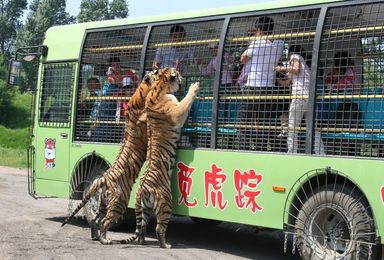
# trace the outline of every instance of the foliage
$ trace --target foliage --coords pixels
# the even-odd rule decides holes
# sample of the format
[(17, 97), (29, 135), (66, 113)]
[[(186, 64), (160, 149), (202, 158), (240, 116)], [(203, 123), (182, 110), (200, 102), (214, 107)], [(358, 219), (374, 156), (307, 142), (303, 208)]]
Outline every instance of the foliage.
[(22, 149), (6, 148), (0, 146), (0, 154), (2, 155), (0, 158), (0, 165), (4, 166), (17, 167), (27, 167), (27, 153), (26, 149)]
[[(65, 11), (66, 5), (65, 1), (59, 0), (34, 0), (30, 5), (25, 24), (19, 29), (16, 41), (16, 47), (34, 46), (41, 45), (44, 39), (45, 33), (49, 27), (56, 25), (70, 24), (75, 22), (75, 17), (71, 16)], [(33, 90), (37, 79), (37, 75), (38, 67), (36, 61), (23, 65), (25, 73), (20, 86), (20, 90), (24, 92), (25, 91)]]
[(9, 115), (7, 112), (10, 106), (11, 106), (12, 100), (15, 95), (15, 89), (9, 87), (4, 80), (1, 80), (6, 78), (6, 71), (3, 57), (4, 56), (0, 55), (0, 94), (1, 92), (0, 99), (0, 124), (4, 124), (7, 119)]
[[(30, 142), (29, 127), (31, 122), (30, 117), (30, 111), (31, 97), (30, 93), (20, 94), (14, 87), (7, 85), (3, 79), (6, 77), (6, 71), (3, 60), (3, 56), (0, 54), (0, 135), (0, 165), (19, 167), (27, 167), (26, 156), (26, 149)], [(10, 129), (12, 128), (22, 128), (20, 129)]]
[(16, 36), (16, 32), (21, 25), (21, 20), (23, 13), (27, 6), (27, 0), (0, 0), (0, 52), (8, 58), (13, 44), (13, 42)]
[(384, 78), (383, 73), (384, 75), (384, 63), (382, 57), (384, 50), (384, 37), (368, 37), (361, 39), (363, 53), (363, 86), (370, 88), (376, 88), (382, 85)]
[(106, 20), (120, 18), (126, 18), (129, 12), (128, 7), (126, 0), (114, 0), (110, 2), (107, 0), (82, 0), (80, 7), (80, 12), (77, 18), (79, 22), (86, 22), (93, 21)]
[(29, 93), (20, 94), (18, 90), (12, 86), (7, 85), (3, 79), (6, 77), (6, 71), (2, 55), (0, 55), (0, 113), (0, 124), (12, 128), (24, 128), (29, 126), (31, 121), (30, 117), (31, 94)]
[(113, 0), (110, 4), (110, 19), (122, 18), (126, 18), (129, 14), (128, 3), (125, 1), (127, 0)]
[(21, 149), (25, 149), (28, 147), (29, 143), (29, 132), (28, 128), (18, 129), (10, 129), (0, 125), (0, 147), (6, 148)]

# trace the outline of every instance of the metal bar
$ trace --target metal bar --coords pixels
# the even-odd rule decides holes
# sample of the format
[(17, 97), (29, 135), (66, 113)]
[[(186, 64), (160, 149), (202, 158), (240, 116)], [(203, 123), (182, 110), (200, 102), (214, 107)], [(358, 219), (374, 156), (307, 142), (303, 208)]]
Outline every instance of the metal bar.
[(145, 73), (145, 60), (147, 53), (149, 40), (153, 26), (152, 28), (152, 25), (149, 25), (146, 30), (143, 42), (140, 60), (141, 78), (143, 78)]
[(218, 119), (219, 99), (219, 91), (221, 83), (221, 69), (224, 52), (224, 46), (226, 34), (228, 29), (230, 20), (228, 16), (224, 21), (220, 35), (220, 38), (218, 48), (217, 59), (215, 71), (213, 91), (213, 97), (214, 97), (212, 105), (212, 120), (211, 143), (211, 149), (215, 149), (217, 145), (217, 123)]
[(310, 154), (312, 153), (314, 144), (314, 139), (315, 117), (315, 112), (316, 88), (317, 68), (319, 60), (319, 54), (321, 42), (321, 38), (327, 12), (327, 8), (323, 7), (320, 12), (316, 29), (316, 34), (314, 40), (312, 55), (312, 61), (310, 82), (309, 89), (308, 106), (306, 116), (306, 121), (307, 127), (306, 138), (305, 153)]

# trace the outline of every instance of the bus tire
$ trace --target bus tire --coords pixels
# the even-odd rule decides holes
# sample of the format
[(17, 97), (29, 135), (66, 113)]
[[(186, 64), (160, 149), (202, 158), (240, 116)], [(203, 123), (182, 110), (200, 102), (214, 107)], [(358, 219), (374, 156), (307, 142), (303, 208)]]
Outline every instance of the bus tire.
[[(327, 185), (318, 190), (306, 199), (298, 213), (295, 223), (295, 243), (298, 251), (302, 259), (320, 260), (323, 259), (358, 259), (368, 259), (369, 253), (369, 245), (366, 243), (372, 243), (371, 259), (378, 259), (378, 246), (374, 246), (375, 240), (375, 228), (369, 208), (363, 199), (363, 195), (355, 190), (339, 185)], [(352, 240), (353, 233), (355, 237)]]

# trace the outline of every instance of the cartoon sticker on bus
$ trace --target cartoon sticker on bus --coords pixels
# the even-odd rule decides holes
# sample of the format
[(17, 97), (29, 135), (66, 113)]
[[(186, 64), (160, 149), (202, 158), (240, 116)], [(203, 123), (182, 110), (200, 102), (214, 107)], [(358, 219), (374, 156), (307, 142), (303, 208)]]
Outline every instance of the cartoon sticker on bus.
[(45, 167), (46, 169), (50, 169), (55, 167), (56, 148), (56, 140), (51, 138), (46, 138), (45, 141), (44, 149), (45, 163)]
[(380, 191), (381, 195), (381, 199), (384, 206), (384, 184), (381, 188), (381, 193)]

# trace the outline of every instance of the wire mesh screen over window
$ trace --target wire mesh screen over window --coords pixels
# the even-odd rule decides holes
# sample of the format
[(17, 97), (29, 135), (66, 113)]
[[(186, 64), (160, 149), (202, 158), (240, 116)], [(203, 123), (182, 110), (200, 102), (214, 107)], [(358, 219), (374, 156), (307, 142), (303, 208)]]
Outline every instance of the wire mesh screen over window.
[(75, 68), (75, 64), (45, 64), (43, 68), (42, 86), (42, 91), (40, 103), (40, 113), (39, 122), (40, 126), (61, 127), (69, 127), (70, 122), (71, 100)]
[[(162, 24), (153, 24), (149, 27), (114, 29), (88, 32), (82, 53), (76, 111), (76, 141), (119, 143), (122, 139), (124, 128), (124, 106), (133, 92), (141, 75), (154, 68), (175, 67), (181, 72), (185, 82), (176, 96), (183, 98), (192, 82), (200, 81), (201, 91), (194, 103), (187, 121), (183, 128), (179, 146), (185, 148), (213, 148), (234, 150), (300, 153), (310, 152), (314, 154), (329, 156), (336, 155), (383, 157), (383, 72), (383, 4), (363, 4), (329, 8), (323, 21), (319, 21), (320, 9), (305, 9), (266, 15), (243, 15), (230, 18), (228, 28), (224, 28), (224, 18)], [(148, 42), (144, 42), (147, 29), (151, 29)], [(145, 58), (141, 55), (146, 45)]]
[[(212, 125), (212, 107), (214, 84), (214, 78), (216, 70), (219, 66), (216, 67), (217, 55), (219, 39), (223, 24), (223, 20), (217, 20), (217, 21), (201, 22), (181, 24), (176, 24), (154, 27), (151, 34), (147, 51), (146, 62), (146, 68), (151, 70), (151, 67), (176, 67), (184, 78), (184, 82), (178, 95), (179, 98), (184, 97), (191, 83), (199, 81), (201, 90), (199, 96), (195, 101), (193, 105), (188, 119), (182, 131), (182, 135), (180, 143), (180, 147), (210, 147), (211, 143)], [(229, 79), (229, 83), (232, 84), (232, 79)]]
[[(231, 20), (226, 37), (222, 67), (222, 74), (229, 73), (234, 80), (232, 84), (221, 84), (221, 88), (219, 100), (219, 120), (217, 146), (219, 148), (277, 152), (302, 152), (305, 145), (306, 124), (303, 120), (307, 111), (310, 75), (311, 57), (319, 10), (307, 10), (264, 16), (251, 16), (233, 19)], [(236, 60), (234, 66), (229, 66), (226, 57)], [(322, 145), (320, 140), (316, 145)]]
[(81, 71), (79, 81), (79, 86), (76, 121), (76, 135), (75, 139), (80, 141), (101, 142), (116, 143), (121, 142), (124, 133), (126, 106), (129, 99), (135, 90), (138, 84), (138, 79), (141, 75), (140, 60), (146, 28), (131, 28), (127, 29), (122, 29), (88, 33), (86, 39), (81, 60)]
[(358, 5), (339, 8), (333, 8), (328, 11), (322, 36), (321, 44), (320, 63), (318, 71), (317, 100), (317, 107), (318, 128), (321, 133), (327, 149), (327, 154), (357, 156), (382, 157), (384, 152), (383, 147), (384, 142), (383, 127), (383, 91), (384, 29), (383, 4), (370, 4), (362, 6)]

